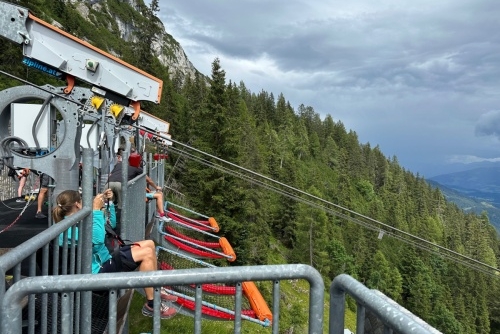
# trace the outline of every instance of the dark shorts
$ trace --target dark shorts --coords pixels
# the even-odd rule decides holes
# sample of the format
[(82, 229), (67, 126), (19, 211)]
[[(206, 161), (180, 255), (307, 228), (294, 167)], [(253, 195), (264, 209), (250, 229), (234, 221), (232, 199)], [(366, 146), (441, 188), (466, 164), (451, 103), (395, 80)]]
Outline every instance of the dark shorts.
[(127, 245), (119, 248), (112, 254), (112, 258), (104, 263), (98, 273), (120, 272), (127, 272), (134, 271), (140, 264), (140, 262), (134, 262), (131, 252), (131, 245)]
[(49, 182), (49, 176), (47, 174), (43, 174), (41, 175), (40, 184), (40, 188), (48, 188)]

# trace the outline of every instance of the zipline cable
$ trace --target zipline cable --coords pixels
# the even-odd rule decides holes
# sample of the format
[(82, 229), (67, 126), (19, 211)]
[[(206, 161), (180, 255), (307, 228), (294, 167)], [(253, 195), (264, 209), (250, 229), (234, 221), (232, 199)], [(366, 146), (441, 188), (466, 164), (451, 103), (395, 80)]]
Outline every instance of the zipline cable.
[[(233, 171), (225, 167), (213, 163), (203, 162), (214, 168), (218, 165), (217, 169), (248, 181), (255, 184), (258, 184), (268, 189), (315, 207), (326, 211), (340, 218), (348, 220), (375, 231), (381, 231), (386, 234), (404, 242), (447, 258), (451, 260), (490, 275), (500, 275), (499, 269), (424, 239), (386, 224), (379, 221), (323, 199), (251, 170), (225, 160), (181, 142), (161, 135), (154, 131), (134, 124), (128, 126), (147, 132), (202, 155), (206, 156), (237, 169), (292, 191), (321, 202), (338, 210), (346, 212), (342, 213), (325, 206), (304, 199), (298, 196), (264, 183), (263, 181), (258, 181), (249, 176)], [(86, 106), (63, 95), (56, 93), (10, 74), (0, 70), (0, 73), (59, 97), (85, 108)], [(355, 215), (357, 218), (351, 217), (345, 213)], [(359, 218), (366, 219), (370, 223), (360, 220)]]
[[(424, 239), (407, 232), (403, 231), (341, 206), (327, 201), (275, 180), (252, 171), (252, 175), (261, 177), (265, 180), (281, 185), (314, 199), (319, 200), (323, 203), (334, 207), (336, 211), (331, 208), (303, 198), (298, 196), (291, 192), (286, 191), (249, 176), (212, 162), (189, 153), (185, 151), (181, 151), (171, 146), (169, 150), (204, 165), (263, 187), (274, 192), (316, 208), (323, 210), (335, 216), (352, 222), (374, 231), (380, 231), (389, 236), (424, 250), (431, 252), (455, 262), (490, 275), (498, 275), (500, 271), (499, 269)], [(209, 154), (196, 149), (192, 150), (202, 154), (233, 166), (235, 165)], [(236, 166), (241, 170), (248, 171), (244, 167)], [(182, 145), (186, 148), (191, 149), (188, 145)], [(347, 215), (354, 214), (358, 218)], [(345, 213), (339, 212), (338, 210), (344, 211)], [(365, 218), (368, 222), (361, 220)], [(377, 223), (375, 226), (370, 223)]]

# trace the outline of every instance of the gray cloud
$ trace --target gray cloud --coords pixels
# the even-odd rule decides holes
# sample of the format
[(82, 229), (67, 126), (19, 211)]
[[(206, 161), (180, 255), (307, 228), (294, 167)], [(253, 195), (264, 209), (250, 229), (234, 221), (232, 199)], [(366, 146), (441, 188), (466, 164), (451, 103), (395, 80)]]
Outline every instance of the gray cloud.
[(398, 156), (401, 163), (408, 163), (407, 169), (432, 174), (432, 168), (449, 163), (451, 157), (472, 157), (490, 159), (500, 156), (499, 145), (492, 145), (491, 136), (498, 136), (500, 125), (491, 123), (494, 118), (488, 111), (499, 109), (500, 73), (500, 4), (490, 0), (448, 0), (434, 1), (385, 0), (379, 1), (359, 0), (354, 2), (289, 0), (285, 1), (242, 0), (238, 1), (223, 0), (208, 2), (203, 0), (175, 1), (160, 1), (160, 16), (167, 29), (181, 44), (196, 67), (206, 74), (210, 74), (210, 62), (218, 56), (229, 79), (238, 82), (242, 80), (254, 93), (263, 89), (278, 95), (282, 91), (296, 108), (302, 102), (324, 115), (330, 114), (357, 132), (360, 140), (380, 145), (385, 154)]
[(494, 110), (481, 115), (478, 120), (476, 124), (475, 131), (476, 135), (483, 136), (494, 136), (500, 139), (500, 110)]

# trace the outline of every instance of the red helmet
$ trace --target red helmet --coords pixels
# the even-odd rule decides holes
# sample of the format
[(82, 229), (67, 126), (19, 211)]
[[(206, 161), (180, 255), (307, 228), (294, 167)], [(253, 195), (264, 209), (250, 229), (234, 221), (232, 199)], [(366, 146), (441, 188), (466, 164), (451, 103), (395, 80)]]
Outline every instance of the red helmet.
[(140, 168), (141, 162), (141, 155), (136, 153), (131, 153), (128, 160), (129, 160), (129, 165), (138, 168)]

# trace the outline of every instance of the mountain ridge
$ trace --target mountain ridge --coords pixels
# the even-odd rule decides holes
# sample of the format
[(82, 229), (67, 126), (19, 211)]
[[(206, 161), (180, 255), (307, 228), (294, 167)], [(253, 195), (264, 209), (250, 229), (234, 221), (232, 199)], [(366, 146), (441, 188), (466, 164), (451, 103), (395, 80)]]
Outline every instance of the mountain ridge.
[(433, 186), (439, 188), (447, 200), (455, 204), (466, 212), (473, 212), (480, 215), (484, 210), (488, 215), (490, 221), (495, 227), (498, 232), (500, 232), (500, 166), (489, 166), (487, 167), (477, 167), (464, 171), (442, 174), (426, 180)]
[[(154, 23), (158, 30), (155, 34), (152, 47), (156, 57), (162, 65), (166, 67), (172, 76), (180, 72), (184, 78), (188, 76), (192, 79), (199, 72), (189, 60), (182, 47), (167, 31), (160, 19), (156, 18)], [(98, 12), (104, 12), (108, 15), (113, 18), (118, 27), (120, 38), (127, 42), (138, 42), (138, 38), (134, 33), (137, 28), (133, 19), (128, 20), (112, 11), (107, 1), (84, 1), (68, 0), (79, 14), (83, 18), (91, 24), (97, 21), (91, 9)], [(143, 6), (143, 1), (135, 0), (127, 0), (122, 2), (122, 6), (129, 5), (132, 11), (139, 15), (143, 15), (140, 10)], [(53, 20), (52, 24), (62, 29), (61, 24)], [(120, 56), (111, 50), (109, 51), (116, 56)]]
[[(380, 290), (445, 333), (486, 333), (500, 331), (500, 308), (496, 296), (500, 290), (497, 280), (480, 271), (447, 261), (459, 254), (488, 265), (486, 272), (498, 267), (499, 249), (498, 236), (493, 225), (485, 224), (483, 217), (470, 214), (445, 199), (443, 193), (431, 187), (424, 178), (406, 171), (395, 158), (388, 158), (379, 149), (361, 144), (355, 132), (347, 130), (342, 122), (327, 115), (324, 120), (311, 108), (304, 111), (293, 109), (282, 94), (277, 100), (267, 92), (252, 93), (243, 85), (227, 85), (224, 71), (217, 60), (213, 62), (210, 84), (198, 75), (195, 81), (186, 79), (182, 86), (171, 74), (178, 69), (169, 67), (167, 71), (143, 56), (153, 44), (148, 42), (157, 29), (141, 30), (141, 26), (152, 27), (158, 20), (145, 21), (145, 8), (134, 9), (127, 0), (109, 0), (99, 2), (112, 10), (110, 18), (92, 9), (89, 18), (93, 26), (76, 14), (74, 8), (81, 3), (61, 0), (39, 0), (28, 3), (40, 12), (50, 7), (54, 11), (44, 16), (59, 18), (69, 32), (109, 52), (115, 52), (138, 68), (149, 67), (148, 72), (165, 80), (164, 98), (161, 106), (146, 105), (145, 110), (172, 123), (173, 138), (243, 167), (300, 189), (349, 210), (328, 212), (301, 200), (289, 200), (294, 197), (282, 190), (272, 191), (267, 187), (220, 172), (173, 150), (169, 151), (168, 185), (182, 193), (182, 205), (216, 216), (238, 254), (236, 265), (277, 263), (271, 257), (282, 255), (278, 263), (309, 263), (316, 267), (326, 282), (343, 273), (353, 276), (370, 288)], [(280, 316), (280, 328), (284, 332), (304, 332), (307, 326), (306, 303), (292, 295), (284, 294), (280, 298), (288, 304)], [(367, 228), (356, 217), (371, 217), (365, 222), (383, 222), (416, 238), (417, 244), (380, 236), (380, 231)], [(454, 251), (448, 259), (435, 252), (435, 246), (427, 249), (435, 254), (430, 256), (417, 247), (426, 240)], [(122, 30), (129, 28), (134, 33), (147, 37), (135, 43), (118, 40)], [(26, 70), (14, 64), (9, 70), (22, 77)], [(30, 80), (44, 84), (47, 79), (30, 72)], [(172, 328), (172, 321), (161, 324), (171, 332), (182, 332)], [(8, 52), (3, 52), (4, 60), (0, 66), (6, 66)], [(52, 8), (61, 3), (67, 4), (68, 8)], [(347, 302), (347, 307), (355, 310), (356, 304)], [(133, 311), (130, 316), (141, 317), (140, 312)], [(122, 28), (136, 21), (137, 27)], [(153, 42), (169, 36), (153, 37)], [(167, 44), (164, 55), (169, 56)]]

